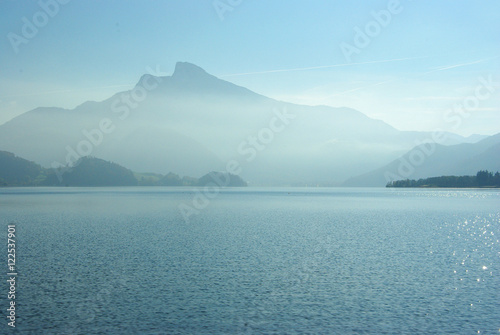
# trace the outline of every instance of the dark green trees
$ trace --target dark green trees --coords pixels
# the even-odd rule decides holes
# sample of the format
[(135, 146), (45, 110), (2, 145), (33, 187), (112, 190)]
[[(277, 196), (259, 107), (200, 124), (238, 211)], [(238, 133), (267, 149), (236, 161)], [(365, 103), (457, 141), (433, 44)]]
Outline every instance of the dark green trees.
[(92, 157), (83, 157), (67, 172), (62, 175), (62, 180), (61, 184), (69, 186), (133, 186), (137, 185), (137, 181), (132, 171), (125, 168), (117, 164)]
[(481, 187), (493, 186), (497, 186), (499, 185), (498, 180), (498, 176), (496, 181), (494, 177), (499, 175), (499, 172), (496, 172), (495, 176), (490, 172), (486, 170), (482, 170), (476, 173), (476, 181), (478, 186)]
[(0, 151), (0, 186), (23, 186), (38, 185), (44, 178), (44, 171), (42, 167), (35, 163), (16, 156), (12, 153), (3, 151)]
[(414, 180), (406, 179), (408, 180), (401, 180), (389, 182), (385, 187), (438, 187), (461, 188), (486, 187), (500, 187), (500, 173), (496, 172), (494, 175), (486, 170), (477, 172), (476, 176), (445, 176)]
[(238, 176), (223, 172), (212, 172), (198, 179), (186, 176), (182, 177), (172, 172), (165, 175), (153, 173), (135, 173), (128, 169), (117, 164), (97, 158), (88, 156), (80, 158), (73, 167), (66, 167), (59, 169), (46, 169), (35, 163), (16, 156), (10, 152), (0, 151), (0, 187), (6, 186), (121, 186), (205, 186), (215, 184), (220, 187), (230, 186), (247, 186), (246, 182)]

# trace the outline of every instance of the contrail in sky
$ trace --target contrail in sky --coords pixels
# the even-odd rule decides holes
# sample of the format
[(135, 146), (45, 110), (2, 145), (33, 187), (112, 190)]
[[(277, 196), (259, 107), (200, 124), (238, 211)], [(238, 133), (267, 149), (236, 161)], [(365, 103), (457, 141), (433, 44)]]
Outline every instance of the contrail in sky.
[(458, 64), (442, 67), (423, 73), (421, 74), (423, 75), (436, 72), (447, 70), (449, 69), (461, 67), (475, 64), (480, 63), (494, 59), (498, 58), (498, 56), (496, 57), (488, 58), (470, 62)]
[[(485, 59), (464, 63), (440, 67), (430, 71), (419, 74), (416, 76), (421, 76), (432, 73), (451, 69), (466, 66), (475, 64), (487, 61), (493, 59), (498, 58), (498, 56), (491, 58)], [(322, 101), (328, 100), (330, 98), (350, 93), (356, 91), (364, 89), (370, 87), (381, 85), (383, 84), (400, 80), (400, 78), (395, 79), (383, 81), (368, 85), (358, 87), (348, 90), (336, 93), (337, 94), (330, 95), (326, 97), (321, 100)]]
[(318, 69), (327, 68), (342, 67), (358, 65), (380, 63), (393, 62), (418, 59), (427, 58), (427, 56), (422, 57), (411, 57), (394, 59), (363, 62), (353, 63), (346, 63), (330, 65), (319, 66), (287, 69), (271, 70), (253, 72), (241, 73), (222, 75), (220, 77), (241, 76), (246, 75), (263, 74), (283, 72), (301, 71)]

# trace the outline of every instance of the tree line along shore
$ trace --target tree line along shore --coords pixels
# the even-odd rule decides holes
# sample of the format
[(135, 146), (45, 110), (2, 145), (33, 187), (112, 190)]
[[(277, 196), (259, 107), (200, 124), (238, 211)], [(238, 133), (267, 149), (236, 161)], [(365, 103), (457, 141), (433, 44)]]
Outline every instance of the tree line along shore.
[(500, 175), (499, 171), (494, 174), (486, 170), (481, 170), (474, 176), (444, 176), (413, 180), (408, 179), (404, 180), (391, 181), (387, 183), (386, 187), (392, 187), (396, 188), (400, 187), (413, 188), (421, 187), (436, 188), (500, 188)]

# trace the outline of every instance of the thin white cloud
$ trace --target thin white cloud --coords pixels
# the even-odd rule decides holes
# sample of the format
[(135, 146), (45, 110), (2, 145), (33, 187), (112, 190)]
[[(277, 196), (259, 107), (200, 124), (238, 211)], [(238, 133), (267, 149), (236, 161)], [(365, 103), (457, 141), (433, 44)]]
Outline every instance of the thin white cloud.
[(352, 89), (336, 93), (332, 95), (327, 96), (321, 101), (325, 101), (331, 98), (339, 96), (344, 95), (361, 90), (371, 87), (373, 87), (381, 85), (399, 80), (400, 79), (390, 79), (392, 80), (387, 80), (378, 82), (373, 84), (357, 87)]
[(402, 100), (411, 101), (429, 101), (433, 100), (438, 101), (446, 101), (463, 100), (463, 97), (451, 96), (421, 96), (417, 97), (411, 97), (405, 98)]
[(249, 75), (262, 74), (285, 72), (301, 71), (310, 70), (329, 68), (342, 67), (359, 65), (370, 64), (382, 63), (403, 61), (408, 60), (413, 60), (418, 59), (427, 58), (427, 56), (423, 57), (411, 57), (394, 59), (374, 61), (353, 63), (346, 63), (329, 65), (310, 67), (297, 68), (287, 69), (269, 70), (263, 71), (251, 72), (231, 74), (222, 75), (219, 77), (228, 77)]
[(435, 69), (424, 73), (422, 75), (451, 69), (460, 67), (467, 66), (480, 63), (494, 59), (498, 58), (498, 56), (490, 58), (488, 58), (474, 61), (470, 62), (457, 64), (441, 67)]
[[(373, 84), (361, 86), (351, 89), (333, 94), (326, 97), (321, 101), (325, 101), (331, 98), (347, 94), (361, 90), (371, 87), (382, 85), (384, 84), (401, 80), (401, 78), (394, 79), (388, 80), (378, 82)], [(499, 58), (499, 56), (495, 57), (464, 63), (456, 64), (448, 66), (441, 66), (434, 70), (430, 71), (418, 75), (416, 76), (420, 76), (435, 72), (442, 71), (455, 68), (467, 66), (480, 63), (494, 59)], [(457, 98), (449, 97), (430, 97), (426, 100), (455, 100)], [(419, 98), (419, 100), (425, 100), (424, 98)]]

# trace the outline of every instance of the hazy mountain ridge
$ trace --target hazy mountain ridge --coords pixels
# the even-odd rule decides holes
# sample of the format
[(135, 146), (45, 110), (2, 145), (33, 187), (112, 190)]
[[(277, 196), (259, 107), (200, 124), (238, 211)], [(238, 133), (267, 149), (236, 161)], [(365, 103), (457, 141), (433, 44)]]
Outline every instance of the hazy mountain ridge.
[(248, 184), (238, 176), (230, 173), (212, 171), (199, 178), (187, 177), (181, 177), (173, 173), (169, 173), (165, 175), (150, 173), (136, 173), (118, 164), (93, 157), (88, 156), (80, 158), (72, 168), (62, 169), (46, 169), (35, 163), (24, 159), (9, 152), (0, 151), (0, 186), (70, 186), (85, 187), (126, 186), (189, 186), (212, 187), (244, 187)]
[(397, 180), (427, 178), (439, 175), (458, 175), (458, 176), (475, 174), (477, 171), (482, 170), (496, 171), (500, 170), (500, 133), (495, 135), (488, 137), (476, 143), (466, 143), (450, 146), (446, 146), (438, 144), (423, 144), (414, 148), (402, 156), (386, 165), (362, 175), (348, 179), (343, 185), (346, 186), (382, 186), (393, 180)]
[[(241, 175), (255, 185), (288, 185), (299, 182), (308, 185), (326, 184), (335, 186), (350, 176), (364, 173), (376, 166), (381, 166), (403, 154), (415, 146), (416, 141), (422, 141), (430, 137), (430, 132), (409, 132), (399, 131), (382, 121), (372, 119), (354, 109), (298, 105), (274, 100), (218, 78), (192, 64), (179, 62), (172, 76), (159, 77), (144, 74), (132, 90), (120, 92), (101, 102), (86, 102), (71, 110), (56, 108), (36, 108), (0, 126), (0, 149), (10, 151), (48, 167), (71, 165), (85, 155), (97, 156), (130, 168), (134, 171), (150, 171), (163, 174), (171, 171), (185, 175), (200, 175), (208, 171), (224, 171), (228, 161), (236, 160), (242, 168)], [(448, 145), (468, 141), (459, 135), (448, 136)], [(282, 115), (293, 115), (286, 124), (278, 117)], [(273, 122), (279, 131), (268, 132)]]

